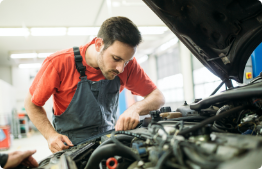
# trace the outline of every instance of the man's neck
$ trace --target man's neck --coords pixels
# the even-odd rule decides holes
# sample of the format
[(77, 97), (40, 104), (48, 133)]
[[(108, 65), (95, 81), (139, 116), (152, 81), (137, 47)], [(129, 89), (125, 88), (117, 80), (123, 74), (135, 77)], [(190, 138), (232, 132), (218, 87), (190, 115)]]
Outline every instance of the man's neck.
[(95, 45), (93, 44), (91, 44), (87, 49), (86, 51), (85, 58), (87, 64), (92, 67), (97, 69), (98, 67), (99, 69), (96, 58), (97, 53), (95, 49)]

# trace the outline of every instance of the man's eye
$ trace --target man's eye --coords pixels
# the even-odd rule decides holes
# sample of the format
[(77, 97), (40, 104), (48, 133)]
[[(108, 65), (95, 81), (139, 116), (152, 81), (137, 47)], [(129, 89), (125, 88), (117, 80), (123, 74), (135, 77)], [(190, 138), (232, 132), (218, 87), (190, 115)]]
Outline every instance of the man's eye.
[(116, 61), (120, 61), (120, 59), (114, 57), (112, 58)]

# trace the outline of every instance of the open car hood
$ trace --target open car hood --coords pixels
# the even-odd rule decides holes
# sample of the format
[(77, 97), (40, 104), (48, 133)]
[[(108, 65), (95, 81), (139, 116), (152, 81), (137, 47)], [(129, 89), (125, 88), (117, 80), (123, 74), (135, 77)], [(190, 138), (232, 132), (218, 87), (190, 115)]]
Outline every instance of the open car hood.
[(198, 60), (214, 74), (218, 76), (222, 80), (233, 79), (238, 82), (243, 83), (243, 75), (246, 63), (251, 54), (254, 50), (262, 41), (262, 6), (259, 0), (188, 0), (143, 0), (157, 15), (181, 41), (182, 41)]

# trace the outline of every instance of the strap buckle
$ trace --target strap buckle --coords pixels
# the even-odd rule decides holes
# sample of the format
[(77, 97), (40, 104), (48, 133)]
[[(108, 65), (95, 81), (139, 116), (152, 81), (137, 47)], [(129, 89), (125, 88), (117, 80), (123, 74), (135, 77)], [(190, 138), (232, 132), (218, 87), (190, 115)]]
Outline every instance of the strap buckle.
[(79, 80), (80, 78), (81, 80), (81, 77), (87, 76), (85, 74), (86, 66), (81, 66), (77, 68), (77, 69), (80, 74)]
[(82, 62), (82, 56), (80, 55), (75, 55), (75, 61), (78, 62)]
[(81, 66), (77, 68), (79, 71), (83, 71), (84, 70), (85, 71), (86, 70), (86, 66)]

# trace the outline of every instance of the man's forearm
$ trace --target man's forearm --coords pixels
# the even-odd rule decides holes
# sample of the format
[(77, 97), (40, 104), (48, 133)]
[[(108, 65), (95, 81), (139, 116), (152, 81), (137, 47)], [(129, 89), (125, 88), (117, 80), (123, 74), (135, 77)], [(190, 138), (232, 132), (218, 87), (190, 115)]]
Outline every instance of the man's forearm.
[(135, 111), (140, 113), (138, 114), (140, 115), (147, 115), (150, 111), (158, 109), (165, 104), (165, 99), (162, 93), (159, 89), (156, 89), (153, 91), (148, 95), (141, 101), (137, 102), (130, 107), (132, 107), (137, 110)]
[(31, 97), (32, 97), (30, 93), (29, 92), (25, 100), (25, 108), (30, 119), (46, 139), (48, 139), (49, 136), (55, 133), (57, 133), (49, 121), (47, 117), (46, 111), (45, 111), (43, 107), (37, 106), (33, 103), (32, 104)]

